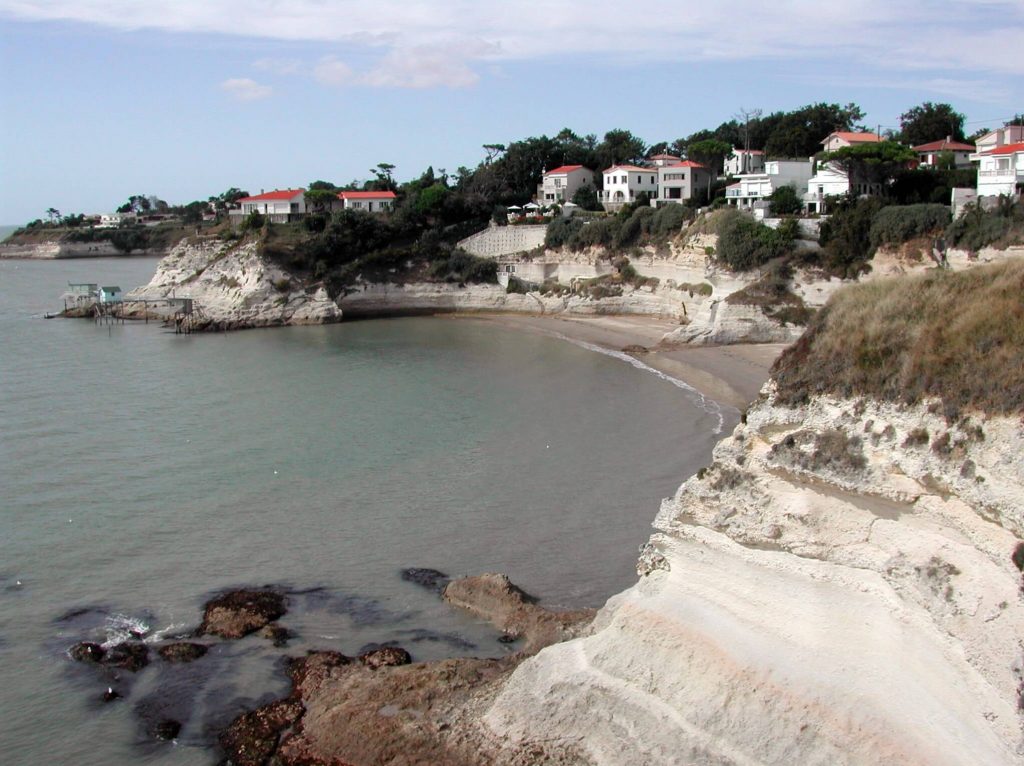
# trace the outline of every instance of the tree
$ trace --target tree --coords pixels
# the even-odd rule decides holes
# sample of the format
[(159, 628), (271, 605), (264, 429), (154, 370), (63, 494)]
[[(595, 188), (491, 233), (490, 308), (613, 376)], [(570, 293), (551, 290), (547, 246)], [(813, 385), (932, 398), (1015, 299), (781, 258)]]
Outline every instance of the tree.
[(911, 108), (900, 116), (900, 139), (911, 147), (951, 136), (953, 140), (962, 141), (966, 138), (963, 131), (965, 118), (963, 114), (956, 112), (950, 104), (925, 102), (921, 105)]
[(51, 225), (56, 223), (60, 219), (61, 215), (59, 210), (53, 207), (51, 207), (46, 210), (46, 214), (50, 221)]
[(708, 139), (689, 144), (687, 148), (687, 158), (708, 167), (711, 171), (708, 175), (708, 198), (711, 198), (711, 187), (713, 179), (721, 173), (724, 160), (732, 151), (732, 147), (730, 143), (713, 139)]
[(311, 212), (316, 213), (325, 214), (330, 212), (334, 202), (338, 199), (336, 190), (332, 188), (321, 188), (311, 189), (305, 193), (304, 198), (307, 205), (311, 208)]
[(486, 153), (485, 164), (489, 164), (507, 150), (505, 144), (492, 143), (494, 144), (485, 144), (483, 147)]
[(324, 190), (337, 192), (338, 188), (334, 183), (321, 180), (317, 180), (310, 183), (307, 187), (309, 191), (319, 191)]
[(394, 191), (396, 188), (392, 172), (395, 168), (395, 165), (385, 162), (381, 162), (374, 168), (369, 171), (375, 175), (376, 180), (373, 184), (376, 188), (373, 190), (380, 191)]
[(598, 169), (602, 170), (617, 164), (625, 162), (637, 162), (645, 157), (645, 143), (627, 130), (615, 129), (606, 133), (603, 140), (596, 148), (596, 158), (598, 162)]
[(596, 191), (594, 187), (589, 185), (579, 187), (574, 194), (571, 201), (583, 209), (589, 211), (601, 211), (603, 208), (600, 202)]
[(892, 141), (856, 144), (838, 149), (823, 156), (824, 161), (834, 164), (847, 173), (852, 189), (864, 184), (872, 188), (890, 182), (898, 172), (906, 168), (916, 158), (916, 154), (909, 148)]
[(841, 106), (837, 104), (819, 103), (805, 106), (792, 112), (772, 114), (768, 119), (775, 122), (763, 148), (767, 154), (776, 157), (786, 157), (797, 158), (814, 156), (821, 148), (821, 143), (831, 132), (856, 130), (861, 127), (858, 123), (863, 119), (864, 113), (858, 105), (851, 103)]

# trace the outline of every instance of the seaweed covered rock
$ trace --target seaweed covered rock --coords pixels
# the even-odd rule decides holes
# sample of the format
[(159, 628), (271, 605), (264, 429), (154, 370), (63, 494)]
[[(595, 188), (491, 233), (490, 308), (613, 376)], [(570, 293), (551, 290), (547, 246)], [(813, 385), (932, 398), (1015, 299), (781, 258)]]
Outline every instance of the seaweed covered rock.
[(236, 590), (230, 591), (208, 601), (205, 606), (203, 620), (197, 635), (215, 635), (228, 639), (236, 639), (241, 638), (260, 629), (283, 616), (286, 612), (286, 601), (283, 595), (271, 590)]

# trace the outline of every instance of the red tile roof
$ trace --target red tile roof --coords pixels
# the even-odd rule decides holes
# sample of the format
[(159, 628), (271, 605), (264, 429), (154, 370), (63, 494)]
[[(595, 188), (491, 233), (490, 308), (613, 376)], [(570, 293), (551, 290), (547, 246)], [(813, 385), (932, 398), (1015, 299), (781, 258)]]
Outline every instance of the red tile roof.
[(681, 159), (677, 156), (668, 154), (658, 154), (648, 158), (652, 160), (665, 159), (677, 160)]
[(974, 152), (976, 148), (974, 145), (970, 145), (963, 143), (946, 139), (942, 139), (913, 147), (913, 151), (918, 152), (949, 151), (965, 151)]
[(1020, 152), (1024, 152), (1024, 142), (1018, 142), (1020, 143), (1008, 144), (997, 148), (988, 153), (991, 155), (1001, 155), (1012, 154)]
[(281, 190), (277, 190), (270, 192), (239, 199), (238, 202), (246, 202), (257, 201), (288, 200), (292, 199), (298, 195), (304, 194), (305, 190), (301, 189)]
[(672, 165), (664, 166), (669, 168), (678, 167), (685, 167), (692, 168), (707, 169), (706, 166), (696, 162), (688, 160), (686, 160)]
[(390, 191), (342, 191), (337, 195), (339, 199), (394, 199), (396, 196), (394, 192)]
[(583, 168), (584, 166), (578, 164), (574, 165), (564, 165), (552, 170), (546, 171), (544, 175), (567, 174)]
[(834, 136), (844, 140), (850, 143), (860, 143), (881, 142), (884, 140), (879, 135), (868, 132), (852, 132), (838, 131), (833, 133), (820, 143), (826, 144), (828, 140)]

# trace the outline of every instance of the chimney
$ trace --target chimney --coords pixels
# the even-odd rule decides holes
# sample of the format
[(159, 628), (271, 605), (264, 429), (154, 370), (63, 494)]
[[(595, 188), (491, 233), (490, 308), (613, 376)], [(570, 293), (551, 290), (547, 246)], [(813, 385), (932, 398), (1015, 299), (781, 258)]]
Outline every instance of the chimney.
[(265, 193), (265, 190), (262, 188), (261, 187), (260, 193), (261, 195)]

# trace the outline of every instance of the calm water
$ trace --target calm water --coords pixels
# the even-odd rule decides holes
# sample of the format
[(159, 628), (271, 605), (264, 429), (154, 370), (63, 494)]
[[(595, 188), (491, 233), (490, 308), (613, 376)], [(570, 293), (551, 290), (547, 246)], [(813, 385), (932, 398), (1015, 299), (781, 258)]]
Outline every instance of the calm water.
[[(442, 605), (435, 596), (400, 579), (399, 568), (426, 565), (457, 575), (500, 570), (551, 605), (596, 606), (634, 581), (634, 558), (663, 497), (708, 460), (718, 417), (673, 383), (610, 357), (561, 341), (467, 321), (412, 319), (183, 337), (150, 323), (101, 328), (86, 320), (44, 320), (68, 281), (96, 281), (128, 288), (149, 281), (153, 259), (100, 259), (50, 262), (0, 261), (0, 707), (0, 763), (211, 764), (211, 732), (241, 708), (284, 689), (279, 651), (257, 636), (222, 645), (191, 666), (168, 666), (157, 660), (141, 674), (111, 680), (66, 658), (66, 648), (79, 639), (111, 640), (128, 623), (146, 626), (151, 638), (196, 626), (204, 598), (224, 587), (271, 583), (311, 592), (291, 596), (291, 611), (282, 622), (300, 634), (284, 652), (296, 654), (314, 646), (354, 653), (369, 642), (399, 641), (418, 659), (503, 653), (494, 629)], [(163, 716), (186, 724), (176, 743), (154, 743), (146, 729)], [(126, 697), (106, 706), (97, 700), (109, 682)]]

